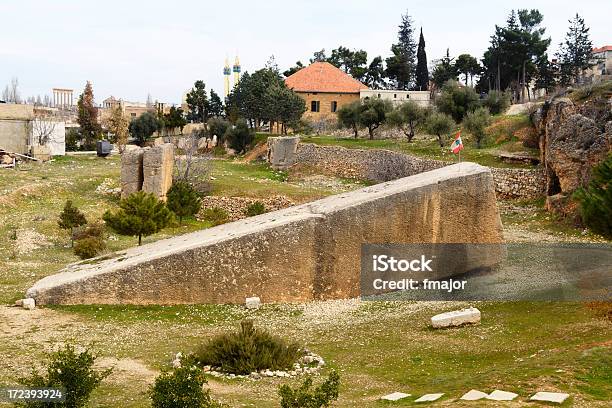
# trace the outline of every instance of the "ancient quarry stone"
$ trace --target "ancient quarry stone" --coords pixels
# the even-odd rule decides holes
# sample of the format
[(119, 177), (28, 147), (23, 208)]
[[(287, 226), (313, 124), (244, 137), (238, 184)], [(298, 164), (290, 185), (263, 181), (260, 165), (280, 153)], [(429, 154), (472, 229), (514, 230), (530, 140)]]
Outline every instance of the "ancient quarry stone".
[(172, 175), (174, 167), (174, 145), (170, 143), (165, 144), (145, 150), (143, 157), (143, 179), (142, 190), (146, 192), (155, 194), (160, 199), (166, 201), (166, 194), (172, 184)]
[(519, 395), (515, 393), (498, 390), (494, 390), (494, 391), (490, 393), (487, 397), (487, 399), (491, 400), (500, 401), (510, 401), (514, 399)]
[(36, 303), (35, 304), (35, 299), (31, 298), (24, 298), (22, 302), (22, 306), (24, 309), (31, 310), (35, 309)]
[(587, 104), (576, 106), (569, 98), (561, 97), (547, 101), (535, 116), (536, 123), (540, 137), (540, 146), (541, 161), (545, 170), (546, 188), (547, 196), (557, 196), (547, 200), (547, 209), (565, 216), (575, 212), (575, 208), (566, 208), (564, 204), (569, 204), (570, 200), (564, 200), (570, 198), (576, 189), (587, 184), (591, 177), (592, 168), (606, 158), (611, 149), (612, 137), (612, 128), (606, 120), (606, 115), (610, 119), (609, 107), (597, 108)]
[(536, 401), (540, 401), (557, 403), (562, 404), (570, 395), (566, 393), (546, 392), (538, 392), (532, 396), (529, 400)]
[(298, 136), (286, 137), (272, 137), (268, 138), (268, 160), (272, 168), (278, 170), (285, 170), (295, 164), (297, 158), (296, 154), (300, 139)]
[(481, 319), (481, 313), (478, 309), (471, 307), (466, 309), (448, 312), (436, 315), (431, 318), (431, 324), (433, 328), (440, 328), (460, 326), (466, 324), (470, 324), (479, 323)]
[(503, 243), (501, 220), (497, 209), (492, 174), (487, 168), (473, 163), (462, 163), (433, 171), (340, 194), (309, 203), (280, 210), (136, 247), (118, 253), (113, 257), (92, 262), (72, 264), (61, 272), (38, 281), (27, 293), (40, 304), (175, 304), (228, 303), (241, 304), (254, 293), (258, 293), (264, 303), (359, 297), (360, 293), (361, 243), (393, 242), (398, 243)]
[(477, 390), (471, 390), (466, 393), (459, 399), (463, 400), (472, 401), (483, 399), (488, 397), (488, 394), (485, 393)]
[(246, 298), (245, 305), (246, 308), (249, 309), (257, 309), (260, 307), (261, 303), (260, 298), (258, 297), (248, 297), (250, 298)]
[(126, 149), (121, 156), (121, 198), (124, 198), (135, 192), (142, 190), (143, 178), (143, 172), (142, 167), (144, 150), (140, 148), (135, 149)]
[(426, 394), (415, 400), (415, 402), (430, 402), (435, 401), (442, 397), (445, 394), (443, 393), (433, 393), (431, 394)]
[(393, 392), (393, 393), (383, 396), (379, 399), (384, 400), (393, 401), (397, 401), (401, 399), (406, 398), (411, 396), (411, 394), (408, 394), (400, 392)]

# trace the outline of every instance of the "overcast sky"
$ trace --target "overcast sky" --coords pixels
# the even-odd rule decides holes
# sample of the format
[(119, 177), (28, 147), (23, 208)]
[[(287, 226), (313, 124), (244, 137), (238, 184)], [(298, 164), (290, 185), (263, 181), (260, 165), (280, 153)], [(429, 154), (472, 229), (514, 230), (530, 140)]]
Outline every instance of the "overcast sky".
[(145, 101), (149, 92), (155, 100), (180, 104), (182, 93), (200, 78), (220, 95), (223, 91), (222, 70), (226, 56), (232, 62), (238, 52), (243, 71), (253, 71), (263, 66), (272, 54), (282, 71), (300, 60), (306, 64), (313, 52), (322, 48), (328, 51), (340, 45), (367, 50), (369, 60), (376, 55), (388, 56), (390, 46), (396, 39), (400, 15), (408, 11), (417, 27), (423, 27), (428, 61), (439, 57), (450, 47), (451, 56), (466, 52), (481, 58), (496, 24), (502, 25), (512, 8), (537, 8), (544, 14), (544, 25), (552, 39), (551, 56), (567, 31), (568, 21), (577, 11), (591, 29), (591, 38), (595, 47), (612, 44), (612, 8), (609, 0), (551, 1), (505, 1), (502, 6), (493, 1), (422, 0), (402, 1), (336, 1), (332, 0), (286, 1), (204, 1), (198, 0), (166, 1), (0, 0), (2, 24), (0, 39), (0, 87), (4, 88), (13, 76), (19, 78), (21, 97), (50, 94), (53, 87), (73, 88), (76, 96), (82, 91), (86, 80), (92, 81), (97, 104), (110, 95), (133, 101)]

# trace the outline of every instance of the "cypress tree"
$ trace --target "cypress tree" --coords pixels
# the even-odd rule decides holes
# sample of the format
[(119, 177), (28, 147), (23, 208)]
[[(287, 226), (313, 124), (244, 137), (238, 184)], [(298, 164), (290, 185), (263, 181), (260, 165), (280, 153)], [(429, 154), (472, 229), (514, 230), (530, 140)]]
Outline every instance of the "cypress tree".
[(416, 80), (416, 86), (417, 90), (425, 91), (428, 90), (429, 79), (429, 75), (427, 65), (427, 58), (425, 48), (425, 41), (421, 27), (417, 53)]

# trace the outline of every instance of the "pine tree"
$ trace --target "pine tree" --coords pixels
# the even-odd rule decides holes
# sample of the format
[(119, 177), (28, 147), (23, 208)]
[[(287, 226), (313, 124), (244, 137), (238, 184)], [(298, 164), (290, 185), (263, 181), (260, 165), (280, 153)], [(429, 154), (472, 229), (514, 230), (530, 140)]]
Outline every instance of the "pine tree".
[(580, 209), (583, 222), (593, 231), (600, 234), (609, 239), (612, 239), (612, 153), (608, 158), (593, 169), (592, 178), (587, 187), (577, 190), (576, 196), (580, 202)]
[(582, 70), (588, 69), (592, 65), (591, 61), (593, 57), (592, 48), (592, 43), (589, 37), (589, 28), (587, 28), (583, 19), (577, 13), (572, 20), (569, 20), (570, 26), (565, 38), (564, 42), (560, 44), (560, 48), (556, 55), (559, 60), (562, 78), (562, 83), (567, 84), (578, 81), (580, 78)]
[(187, 118), (192, 121), (198, 123), (206, 123), (209, 117), (210, 105), (205, 88), (205, 83), (201, 80), (197, 80), (194, 84), (194, 86), (190, 92), (186, 96), (186, 102), (189, 108)]
[(427, 64), (427, 58), (425, 48), (425, 41), (421, 27), (419, 41), (417, 51), (416, 80), (416, 89), (419, 90), (424, 91), (428, 90), (429, 82), (429, 74)]
[(71, 248), (74, 244), (74, 228), (79, 227), (86, 224), (87, 222), (85, 215), (76, 207), (74, 207), (71, 200), (67, 200), (64, 207), (63, 211), (60, 213), (58, 223), (59, 227), (63, 229), (70, 230), (71, 244)]
[(93, 91), (91, 83), (88, 80), (83, 92), (79, 97), (77, 104), (78, 112), (78, 116), (77, 121), (80, 127), (81, 137), (84, 139), (85, 149), (93, 149), (95, 146), (95, 142), (101, 137), (102, 129), (98, 121), (98, 111), (95, 105)]
[(196, 191), (192, 186), (192, 185), (185, 181), (180, 180), (173, 183), (167, 194), (167, 207), (179, 218), (179, 222), (182, 223), (183, 217), (195, 215), (201, 208), (201, 201)]
[(109, 227), (119, 234), (123, 235), (138, 236), (138, 245), (141, 245), (142, 240), (142, 236), (147, 236), (155, 233), (166, 227), (172, 219), (172, 214), (165, 204), (154, 195), (143, 191), (138, 191), (121, 200), (119, 204), (120, 209), (114, 213), (107, 211), (103, 214), (103, 219)]
[(402, 15), (402, 21), (399, 27), (398, 36), (398, 43), (392, 45), (391, 50), (394, 55), (386, 59), (387, 70), (385, 75), (394, 82), (397, 89), (406, 90), (410, 89), (413, 85), (415, 81), (416, 63), (416, 44), (414, 40), (414, 30), (412, 18), (407, 14)]

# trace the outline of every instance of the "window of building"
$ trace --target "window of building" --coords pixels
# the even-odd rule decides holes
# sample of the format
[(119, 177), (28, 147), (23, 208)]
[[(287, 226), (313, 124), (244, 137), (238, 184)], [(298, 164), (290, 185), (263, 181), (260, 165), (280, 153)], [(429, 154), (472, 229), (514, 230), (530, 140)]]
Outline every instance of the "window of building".
[(311, 101), (311, 111), (314, 112), (319, 112), (320, 110), (320, 101)]
[(378, 94), (378, 98), (381, 98), (381, 94), (379, 92)]
[(136, 117), (136, 113), (131, 113), (131, 117)]
[(397, 94), (393, 94), (395, 95), (392, 97), (397, 98)]
[(337, 101), (332, 101), (331, 104), (331, 112), (336, 112), (337, 110)]

